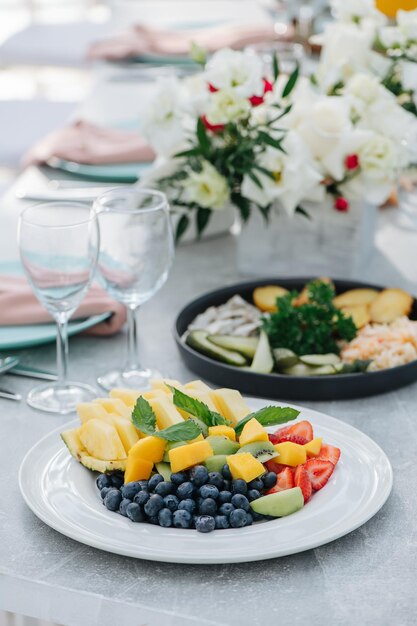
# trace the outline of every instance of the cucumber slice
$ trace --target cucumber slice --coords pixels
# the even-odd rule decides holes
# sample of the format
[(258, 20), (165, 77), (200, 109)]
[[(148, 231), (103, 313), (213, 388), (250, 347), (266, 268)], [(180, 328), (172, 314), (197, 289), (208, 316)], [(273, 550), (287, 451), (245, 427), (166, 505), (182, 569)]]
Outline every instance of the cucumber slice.
[(341, 372), (342, 374), (353, 373), (364, 373), (368, 371), (368, 368), (372, 361), (370, 360), (356, 360), (351, 363), (344, 363)]
[(274, 362), (268, 338), (264, 330), (262, 330), (260, 335), (259, 342), (257, 347), (256, 352), (251, 365), (251, 370), (259, 373), (263, 373), (267, 374), (273, 371)]
[(208, 340), (218, 346), (225, 349), (235, 351), (250, 359), (254, 357), (259, 340), (259, 337), (243, 337), (228, 335), (209, 335)]
[(237, 352), (231, 351), (217, 346), (208, 340), (208, 333), (203, 330), (194, 330), (189, 333), (186, 338), (186, 343), (199, 352), (216, 360), (221, 361), (227, 364), (237, 366), (244, 366), (247, 362), (245, 357)]
[(299, 360), (297, 355), (293, 351), (286, 348), (277, 348), (273, 349), (273, 355), (277, 369), (279, 370), (291, 367), (297, 364)]
[(341, 360), (338, 355), (331, 353), (326, 354), (313, 354), (303, 355), (299, 357), (300, 362), (310, 366), (320, 366), (333, 365), (340, 364)]
[(303, 363), (298, 363), (293, 366), (282, 370), (283, 374), (291, 376), (312, 376), (317, 368), (314, 368)]

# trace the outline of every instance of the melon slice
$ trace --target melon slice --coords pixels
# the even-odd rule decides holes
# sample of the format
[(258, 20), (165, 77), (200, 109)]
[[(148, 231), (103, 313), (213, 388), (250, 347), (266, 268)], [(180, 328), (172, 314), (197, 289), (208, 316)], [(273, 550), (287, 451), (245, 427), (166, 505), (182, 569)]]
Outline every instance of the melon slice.
[(292, 514), (304, 507), (304, 498), (300, 487), (295, 487), (293, 488), (284, 490), (263, 496), (250, 503), (251, 508), (257, 513), (274, 517), (282, 517)]
[(79, 437), (82, 444), (86, 449), (91, 457), (101, 460), (118, 460), (126, 458), (126, 453), (118, 433), (116, 427), (100, 419), (90, 419), (79, 428)]

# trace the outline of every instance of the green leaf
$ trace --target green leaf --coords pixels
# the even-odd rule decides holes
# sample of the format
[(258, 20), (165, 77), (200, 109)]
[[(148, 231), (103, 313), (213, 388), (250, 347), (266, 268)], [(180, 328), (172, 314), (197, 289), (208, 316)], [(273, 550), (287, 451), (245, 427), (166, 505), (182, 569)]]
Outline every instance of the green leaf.
[(277, 149), (279, 150), (283, 149), (281, 147), (282, 139), (276, 139), (269, 135), (263, 131), (259, 131), (258, 134), (258, 140), (259, 140), (264, 143)]
[(188, 441), (194, 439), (200, 435), (202, 431), (201, 430), (197, 423), (192, 420), (185, 420), (184, 422), (173, 425), (160, 431), (154, 433), (155, 436), (165, 440), (174, 442), (183, 441)]
[(263, 189), (263, 186), (261, 182), (254, 172), (250, 171), (248, 171), (248, 175), (252, 180), (255, 184), (257, 186), (261, 189)]
[(207, 226), (212, 214), (212, 210), (205, 208), (198, 208), (197, 213), (197, 228), (198, 236), (199, 238)]
[(189, 218), (187, 215), (183, 214), (180, 218), (177, 224), (175, 236), (175, 242), (178, 243), (183, 235), (187, 229), (189, 225)]
[(282, 407), (271, 406), (262, 408), (258, 411), (251, 413), (240, 421), (235, 427), (235, 430), (238, 435), (242, 432), (244, 425), (253, 418), (254, 418), (264, 427), (282, 424), (297, 418), (300, 412), (297, 410), (290, 407)]
[(296, 67), (296, 68), (292, 73), (289, 78), (286, 84), (282, 93), (282, 97), (285, 98), (290, 95), (290, 94), (294, 88), (298, 79), (300, 69), (298, 63)]
[(210, 149), (210, 141), (207, 134), (206, 129), (203, 122), (201, 118), (198, 118), (197, 125), (197, 137), (201, 151), (201, 153), (206, 157)]
[(272, 61), (273, 71), (274, 83), (277, 80), (280, 72), (279, 67), (278, 54), (275, 52), (273, 55)]
[(151, 435), (155, 434), (156, 421), (156, 417), (154, 412), (151, 406), (147, 400), (140, 396), (137, 400), (134, 408), (133, 408), (131, 420), (135, 427), (139, 429), (142, 432), (147, 435)]
[(173, 392), (173, 403), (178, 408), (201, 420), (206, 426), (223, 425), (229, 424), (228, 420), (218, 413), (210, 410), (206, 404), (197, 399), (191, 397), (174, 387), (168, 385)]
[(302, 215), (308, 219), (309, 220), (311, 220), (312, 219), (310, 215), (304, 208), (299, 205), (298, 205), (295, 210), (295, 213), (298, 213)]
[(251, 210), (251, 206), (250, 201), (246, 198), (237, 193), (233, 193), (231, 196), (231, 200), (234, 205), (240, 210), (241, 216), (244, 222), (245, 222), (249, 219)]
[(181, 158), (186, 157), (199, 156), (201, 155), (201, 151), (199, 147), (195, 147), (175, 154), (173, 158)]

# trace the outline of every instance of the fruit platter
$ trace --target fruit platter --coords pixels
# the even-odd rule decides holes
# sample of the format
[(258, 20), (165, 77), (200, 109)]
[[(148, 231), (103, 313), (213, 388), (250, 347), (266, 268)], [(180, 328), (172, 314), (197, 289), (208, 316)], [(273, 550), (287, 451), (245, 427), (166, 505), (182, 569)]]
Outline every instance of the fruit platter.
[[(63, 430), (50, 434), (30, 451), (22, 464), (19, 481), (24, 499), (38, 516), (59, 531), (84, 543), (122, 554), (158, 560), (202, 563), (253, 560), (296, 552), (335, 538), (351, 530), (339, 493), (340, 489), (354, 499), (351, 512), (357, 524), (378, 510), (388, 496), (392, 481), (390, 465), (382, 451), (362, 433), (329, 417), (323, 419), (319, 413), (304, 416), (298, 407), (263, 403), (245, 398), (235, 389), (213, 389), (198, 379), (185, 384), (170, 380), (154, 380), (150, 390), (145, 392), (115, 388), (110, 395), (78, 406), (78, 421)], [(369, 498), (358, 497), (357, 476), (345, 476), (351, 460), (366, 467), (359, 492), (369, 490)], [(301, 537), (298, 544), (281, 544), (281, 532), (297, 538), (297, 527)], [(278, 543), (265, 552), (264, 538), (270, 533)], [(327, 518), (329, 514), (330, 526), (322, 537)], [(323, 518), (317, 526), (317, 516)]]
[(363, 283), (325, 278), (270, 279), (237, 284), (211, 292), (188, 304), (176, 319), (175, 337), (180, 353), (188, 367), (202, 377), (216, 384), (225, 384), (253, 395), (281, 398), (322, 400), (362, 397), (384, 392), (409, 384), (417, 379), (417, 303), (411, 295), (402, 289), (382, 287)]

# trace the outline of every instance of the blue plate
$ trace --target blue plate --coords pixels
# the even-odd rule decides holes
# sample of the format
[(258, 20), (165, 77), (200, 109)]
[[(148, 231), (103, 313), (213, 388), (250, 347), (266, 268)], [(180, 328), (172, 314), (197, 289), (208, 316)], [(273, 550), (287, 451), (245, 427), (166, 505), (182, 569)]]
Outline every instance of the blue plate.
[(126, 183), (135, 183), (139, 178), (141, 173), (148, 169), (152, 163), (136, 163), (114, 164), (94, 165), (82, 164), (62, 159), (53, 158), (48, 161), (48, 165), (54, 169), (58, 169), (74, 175), (79, 178), (103, 182)]
[[(0, 351), (26, 348), (53, 342), (56, 340), (57, 333), (55, 323), (14, 326), (0, 326)], [(104, 313), (99, 315), (89, 317), (88, 319), (69, 322), (68, 327), (68, 335), (71, 336), (79, 333), (107, 319), (111, 313)], [(16, 262), (0, 263), (0, 272), (7, 274), (22, 274), (22, 269), (20, 263)]]

